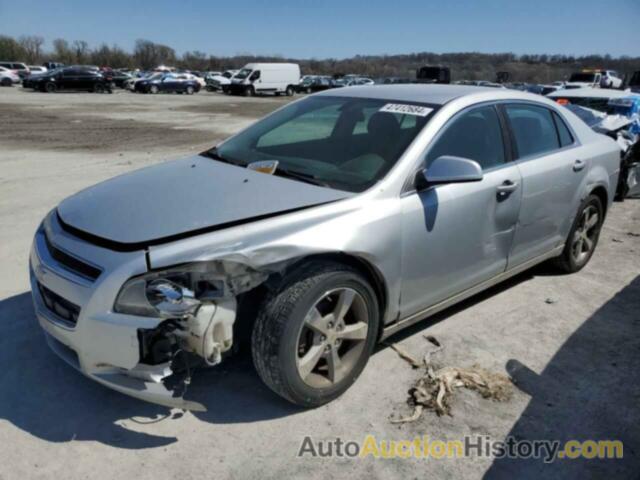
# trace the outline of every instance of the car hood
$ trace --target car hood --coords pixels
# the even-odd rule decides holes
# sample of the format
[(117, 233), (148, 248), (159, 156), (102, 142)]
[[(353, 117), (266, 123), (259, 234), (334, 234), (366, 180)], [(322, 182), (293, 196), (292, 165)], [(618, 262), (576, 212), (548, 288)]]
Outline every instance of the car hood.
[(286, 178), (261, 173), (200, 156), (195, 156), (149, 167), (111, 179), (84, 190), (62, 201), (57, 209), (58, 218), (66, 229), (77, 235), (108, 247), (123, 250), (133, 250), (223, 228), (234, 226), (350, 197), (353, 193), (321, 187)]

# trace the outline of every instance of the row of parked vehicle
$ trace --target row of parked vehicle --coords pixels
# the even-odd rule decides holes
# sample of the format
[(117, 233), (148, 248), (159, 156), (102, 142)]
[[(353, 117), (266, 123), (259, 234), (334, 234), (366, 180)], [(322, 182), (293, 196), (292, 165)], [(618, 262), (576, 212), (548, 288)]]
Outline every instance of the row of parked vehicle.
[(550, 84), (536, 84), (521, 82), (508, 82), (509, 72), (499, 72), (495, 82), (483, 80), (459, 80), (452, 83), (450, 68), (443, 66), (424, 66), (418, 69), (414, 78), (400, 77), (389, 77), (374, 79), (358, 74), (334, 75), (300, 75), (299, 65), (290, 63), (249, 63), (243, 69), (218, 72), (179, 71), (170, 67), (160, 66), (152, 71), (102, 68), (89, 65), (66, 66), (56, 63), (48, 63), (43, 66), (31, 66), (18, 62), (0, 62), (0, 85), (9, 86), (22, 82), (24, 87), (49, 92), (60, 90), (74, 90), (100, 92), (112, 92), (114, 88), (124, 88), (134, 92), (149, 93), (171, 92), (193, 94), (203, 89), (242, 95), (312, 93), (335, 88), (380, 84), (425, 83), (451, 83), (484, 87), (507, 88), (544, 95), (564, 89), (592, 88), (640, 90), (640, 72), (636, 72), (625, 82), (616, 71), (600, 69), (582, 70), (571, 75), (568, 81), (557, 81)]

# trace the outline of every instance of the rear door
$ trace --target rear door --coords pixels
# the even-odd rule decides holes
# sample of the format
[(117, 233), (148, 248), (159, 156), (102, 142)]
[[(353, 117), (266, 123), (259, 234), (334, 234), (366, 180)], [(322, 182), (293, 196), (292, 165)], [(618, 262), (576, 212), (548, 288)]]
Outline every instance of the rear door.
[(62, 88), (67, 89), (79, 89), (80, 80), (79, 75), (79, 70), (74, 68), (70, 68), (62, 71), (59, 77), (59, 84)]
[(161, 80), (158, 84), (159, 89), (162, 91), (174, 91), (177, 87), (178, 80), (174, 74), (166, 74)]
[(83, 90), (92, 90), (94, 87), (94, 83), (97, 79), (97, 75), (93, 72), (88, 70), (83, 69), (79, 69), (77, 73), (77, 79), (76, 88)]
[(509, 103), (502, 106), (509, 125), (513, 141), (515, 159), (523, 179), (523, 197), (513, 247), (509, 261), (509, 267), (515, 266), (543, 254), (564, 243), (579, 204), (579, 188), (588, 170), (589, 159), (580, 155), (579, 144), (567, 124), (558, 113), (544, 106), (531, 103)]
[(505, 270), (517, 222), (522, 194), (520, 173), (516, 165), (510, 161), (510, 150), (505, 147), (504, 127), (495, 105), (486, 104), (465, 110), (452, 118), (433, 142), (426, 153), (424, 165), (427, 169), (436, 158), (445, 155), (457, 156), (477, 161), (483, 169), (483, 180), (478, 182), (438, 185), (401, 197), (403, 215), (402, 240), (402, 286), (401, 317), (409, 316), (491, 278)]

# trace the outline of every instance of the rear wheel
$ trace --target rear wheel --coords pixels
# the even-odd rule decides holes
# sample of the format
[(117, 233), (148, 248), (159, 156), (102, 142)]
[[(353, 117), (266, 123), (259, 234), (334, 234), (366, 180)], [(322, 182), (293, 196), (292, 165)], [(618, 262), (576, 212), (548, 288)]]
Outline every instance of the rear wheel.
[(572, 273), (579, 271), (588, 263), (595, 250), (599, 237), (604, 218), (604, 208), (600, 199), (597, 195), (590, 195), (582, 204), (575, 219), (567, 240), (562, 254), (554, 260), (556, 265), (565, 272)]
[(187, 86), (186, 90), (186, 94), (191, 95), (193, 95), (195, 90), (193, 86)]
[(365, 367), (377, 339), (379, 314), (376, 296), (368, 282), (356, 271), (344, 265), (327, 262), (314, 262), (294, 272), (276, 292), (269, 294), (261, 308), (252, 333), (252, 354), (257, 371), (264, 382), (275, 392), (293, 403), (307, 407), (315, 407), (326, 403), (338, 397), (350, 387)]
[(95, 93), (99, 93), (101, 94), (105, 92), (105, 86), (99, 83), (96, 83), (94, 86), (93, 90)]
[(1, 80), (0, 83), (3, 86), (12, 86), (12, 81), (10, 78), (6, 77)]
[(289, 85), (286, 90), (286, 95), (289, 96), (293, 96), (294, 94), (294, 90), (292, 86), (290, 85)]
[(151, 85), (149, 88), (149, 92), (153, 94), (157, 94), (159, 91), (159, 89), (157, 85)]
[(56, 84), (55, 84), (52, 82), (47, 82), (45, 85), (44, 90), (49, 93), (52, 93), (56, 91)]

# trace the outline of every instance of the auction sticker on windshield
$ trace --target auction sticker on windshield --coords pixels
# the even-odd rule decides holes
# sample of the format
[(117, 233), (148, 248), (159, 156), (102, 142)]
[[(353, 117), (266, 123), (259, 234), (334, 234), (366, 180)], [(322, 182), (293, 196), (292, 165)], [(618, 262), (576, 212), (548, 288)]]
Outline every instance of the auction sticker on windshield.
[(396, 113), (401, 114), (406, 114), (418, 116), (425, 117), (430, 114), (434, 109), (418, 105), (402, 104), (388, 103), (381, 108), (380, 112)]

